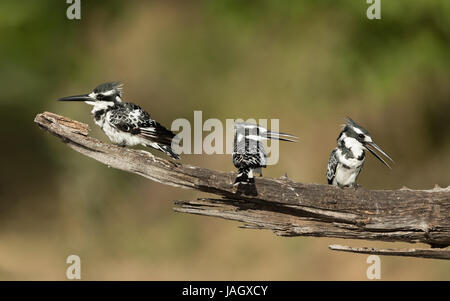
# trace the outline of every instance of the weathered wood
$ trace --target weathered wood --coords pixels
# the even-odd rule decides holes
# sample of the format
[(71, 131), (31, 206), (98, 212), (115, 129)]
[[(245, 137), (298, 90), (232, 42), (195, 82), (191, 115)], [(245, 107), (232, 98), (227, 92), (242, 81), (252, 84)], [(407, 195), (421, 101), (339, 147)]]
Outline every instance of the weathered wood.
[(422, 258), (441, 259), (445, 259), (450, 260), (450, 249), (420, 249), (416, 248), (406, 249), (386, 249), (368, 248), (364, 247), (360, 248), (356, 248), (347, 246), (337, 245), (330, 245), (329, 247), (331, 250), (347, 252), (364, 254), (383, 255), (395, 256), (416, 257)]
[[(219, 199), (208, 198), (191, 201), (176, 201), (174, 210), (178, 212), (218, 217), (241, 222), (245, 224), (244, 228), (264, 229), (271, 230), (276, 234), (282, 236), (303, 236), (328, 237), (385, 241), (402, 241), (411, 243), (420, 242), (430, 243), (434, 246), (446, 246), (448, 242), (448, 228), (443, 231), (443, 226), (436, 227), (432, 230), (426, 228), (419, 230), (423, 222), (419, 221), (417, 228), (413, 227), (413, 221), (403, 222), (407, 217), (403, 216), (395, 230), (392, 222), (387, 224), (386, 229), (382, 227), (382, 216), (378, 213), (376, 217), (377, 228), (370, 225), (373, 217), (366, 217), (362, 215), (356, 215), (337, 213), (333, 216), (329, 213), (322, 215), (316, 210), (282, 206), (267, 202), (254, 202), (223, 198)], [(387, 220), (394, 219), (393, 216), (387, 216)], [(387, 210), (382, 213), (388, 215)]]
[(143, 176), (157, 182), (178, 187), (194, 189), (218, 195), (223, 199), (206, 199), (176, 202), (174, 211), (220, 217), (244, 222), (249, 227), (273, 230), (276, 234), (286, 236), (317, 236), (386, 241), (422, 242), (437, 247), (450, 246), (450, 188), (436, 188), (429, 190), (412, 190), (408, 189), (368, 191), (362, 188), (356, 189), (341, 189), (329, 185), (296, 183), (286, 178), (256, 178), (257, 195), (246, 195), (236, 192), (232, 184), (237, 173), (216, 171), (170, 161), (154, 156), (147, 152), (104, 143), (87, 135), (87, 126), (67, 118), (46, 112), (36, 116), (35, 121), (40, 127), (57, 136), (71, 148), (106, 165)]

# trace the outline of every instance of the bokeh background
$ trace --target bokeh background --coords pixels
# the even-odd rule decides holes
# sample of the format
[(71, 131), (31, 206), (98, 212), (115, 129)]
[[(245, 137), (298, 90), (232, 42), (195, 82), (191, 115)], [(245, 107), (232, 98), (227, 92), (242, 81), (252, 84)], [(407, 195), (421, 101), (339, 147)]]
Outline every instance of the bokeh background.
[[(381, 20), (366, 19), (367, 3), (362, 0), (279, 1), (275, 0), (246, 1), (230, 0), (188, 1), (82, 1), (81, 20), (67, 20), (65, 1), (2, 0), (0, 4), (0, 114), (2, 145), (0, 149), (0, 280), (65, 280), (66, 257), (72, 253), (81, 256), (83, 280), (366, 280), (367, 256), (330, 252), (327, 244), (337, 243), (355, 246), (404, 247), (409, 245), (319, 238), (280, 238), (267, 231), (238, 229), (238, 223), (212, 218), (179, 214), (172, 211), (173, 200), (197, 198), (203, 194), (154, 183), (139, 176), (112, 169), (73, 151), (33, 124), (34, 115), (43, 111), (55, 112), (90, 124), (93, 136), (107, 141), (106, 137), (92, 122), (89, 106), (78, 103), (58, 103), (55, 98), (89, 91), (102, 81), (121, 80), (125, 85), (125, 98), (142, 106), (156, 119), (169, 127), (175, 118), (193, 119), (193, 110), (203, 110), (203, 118), (279, 118), (282, 131), (299, 135), (300, 144), (281, 144), (281, 158), (278, 164), (265, 170), (265, 176), (278, 177), (287, 173), (291, 179), (303, 182), (324, 183), (327, 161), (345, 116), (350, 116), (370, 130), (374, 138), (397, 162), (390, 171), (369, 155), (359, 183), (368, 189), (431, 188), (436, 184), (444, 187), (450, 184), (450, 0), (399, 0), (382, 2)], [(382, 280), (450, 280), (450, 261), (382, 257)], [(184, 155), (182, 162), (228, 172), (234, 169), (229, 155)]]

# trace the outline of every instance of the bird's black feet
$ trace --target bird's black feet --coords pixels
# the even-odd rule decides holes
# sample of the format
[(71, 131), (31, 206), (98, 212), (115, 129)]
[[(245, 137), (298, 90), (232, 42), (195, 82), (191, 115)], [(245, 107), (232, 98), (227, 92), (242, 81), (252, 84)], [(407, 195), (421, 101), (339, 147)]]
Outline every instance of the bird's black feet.
[(361, 185), (355, 183), (348, 185), (340, 185), (339, 182), (337, 186), (342, 189), (352, 189), (356, 190), (362, 187), (363, 186), (359, 186)]
[(255, 181), (253, 177), (249, 178), (244, 172), (243, 174), (238, 175), (233, 185), (233, 189), (236, 194), (240, 195), (240, 194), (256, 196), (258, 194), (256, 188)]
[(360, 185), (356, 183), (353, 183), (351, 186), (352, 188), (356, 190), (356, 189), (360, 188)]

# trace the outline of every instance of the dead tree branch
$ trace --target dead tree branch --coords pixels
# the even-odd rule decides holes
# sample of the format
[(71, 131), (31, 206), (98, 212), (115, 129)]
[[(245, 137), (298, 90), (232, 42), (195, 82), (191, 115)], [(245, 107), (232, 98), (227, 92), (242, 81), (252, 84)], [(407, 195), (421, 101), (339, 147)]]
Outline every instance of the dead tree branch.
[[(71, 148), (106, 165), (143, 176), (159, 183), (211, 193), (222, 197), (217, 199), (212, 198), (175, 202), (174, 211), (218, 217), (243, 222), (245, 228), (273, 230), (277, 235), (288, 236), (308, 236), (387, 241), (393, 242), (397, 241), (413, 243), (422, 242), (440, 250), (431, 249), (421, 253), (409, 250), (378, 250), (379, 254), (449, 259), (450, 249), (443, 249), (450, 244), (450, 187), (427, 190), (412, 190), (408, 189), (369, 191), (362, 188), (356, 189), (340, 189), (329, 185), (296, 183), (286, 178), (256, 178), (257, 193), (253, 195), (244, 195), (235, 191), (232, 184), (237, 173), (216, 171), (169, 161), (152, 155), (148, 152), (121, 147), (105, 143), (88, 136), (88, 125), (51, 113), (45, 112), (36, 116), (35, 121), (39, 126), (59, 138)], [(365, 248), (345, 250), (356, 252), (370, 252)], [(338, 248), (332, 245), (333, 250)]]
[(397, 256), (414, 257), (424, 258), (441, 259), (450, 259), (450, 252), (446, 249), (418, 249), (414, 248), (408, 249), (388, 249), (366, 248), (355, 248), (347, 246), (335, 245), (330, 245), (329, 247), (331, 250), (347, 252), (364, 254), (383, 255)]

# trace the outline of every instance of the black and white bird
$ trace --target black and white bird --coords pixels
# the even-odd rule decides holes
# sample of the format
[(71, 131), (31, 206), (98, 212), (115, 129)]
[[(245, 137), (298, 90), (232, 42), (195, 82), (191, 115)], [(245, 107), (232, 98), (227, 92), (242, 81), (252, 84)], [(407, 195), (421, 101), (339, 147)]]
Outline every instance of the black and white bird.
[(234, 143), (232, 155), (233, 164), (238, 170), (238, 174), (235, 181), (234, 186), (241, 184), (253, 184), (254, 182), (253, 172), (258, 172), (262, 177), (262, 168), (265, 168), (267, 164), (267, 155), (263, 143), (264, 140), (270, 140), (270, 139), (283, 141), (296, 142), (296, 137), (295, 136), (283, 133), (269, 131), (264, 127), (251, 123), (235, 123), (234, 128), (235, 132), (234, 139)]
[(373, 155), (389, 168), (391, 168), (371, 147), (378, 151), (390, 160), (394, 162), (379, 146), (374, 143), (368, 131), (350, 118), (346, 117), (346, 122), (337, 140), (337, 147), (332, 151), (330, 156), (326, 174), (327, 178), (329, 184), (341, 187), (357, 187), (356, 180), (362, 169), (365, 159), (365, 149), (369, 150)]
[(118, 82), (107, 82), (99, 85), (89, 94), (71, 96), (57, 99), (61, 101), (82, 101), (93, 106), (92, 113), (95, 122), (105, 133), (113, 143), (122, 146), (128, 146), (141, 145), (153, 148), (163, 152), (174, 159), (179, 159), (180, 157), (172, 148), (172, 143), (174, 140), (175, 134), (151, 118), (149, 114), (137, 105), (122, 101), (122, 85)]

